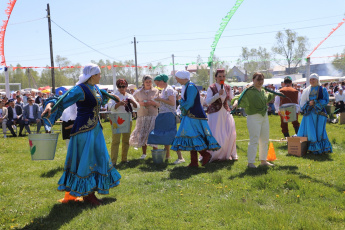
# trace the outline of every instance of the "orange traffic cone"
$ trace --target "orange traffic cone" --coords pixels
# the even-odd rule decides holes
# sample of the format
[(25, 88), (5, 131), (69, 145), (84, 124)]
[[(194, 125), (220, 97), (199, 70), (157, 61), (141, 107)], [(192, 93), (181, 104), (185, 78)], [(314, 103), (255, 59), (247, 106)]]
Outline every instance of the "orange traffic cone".
[(267, 161), (273, 161), (277, 159), (276, 156), (273, 144), (271, 141), (270, 143), (268, 152)]

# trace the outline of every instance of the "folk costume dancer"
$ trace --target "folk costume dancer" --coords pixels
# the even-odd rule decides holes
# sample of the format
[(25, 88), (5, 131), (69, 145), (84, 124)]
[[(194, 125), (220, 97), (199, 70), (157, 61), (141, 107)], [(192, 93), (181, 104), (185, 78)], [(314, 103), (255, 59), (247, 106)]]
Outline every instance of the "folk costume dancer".
[[(174, 139), (177, 132), (176, 119), (176, 96), (177, 92), (169, 85), (167, 83), (169, 78), (166, 74), (162, 74), (155, 77), (154, 81), (157, 86), (163, 90), (154, 100), (159, 103), (159, 113), (157, 117), (156, 117), (154, 130), (151, 131), (148, 138), (148, 144), (159, 144), (164, 145), (166, 152), (166, 159), (170, 159), (170, 146)], [(185, 161), (182, 155), (181, 151), (177, 151), (178, 159), (173, 163), (175, 164), (184, 163)]]
[(203, 156), (202, 164), (203, 166), (208, 163), (211, 158), (211, 154), (206, 150), (216, 150), (220, 149), (220, 146), (212, 135), (212, 133), (207, 122), (207, 117), (200, 102), (200, 97), (199, 92), (194, 83), (190, 81), (190, 73), (187, 71), (179, 71), (175, 74), (177, 82), (182, 85), (182, 89), (181, 93), (182, 97), (180, 101), (180, 107), (182, 114), (182, 118), (181, 123), (174, 140), (171, 149), (175, 151), (181, 150), (182, 151), (190, 151), (191, 157), (191, 162), (188, 167), (198, 167), (198, 158), (197, 151)]
[(212, 156), (210, 161), (221, 160), (238, 160), (238, 157), (236, 149), (236, 135), (235, 122), (229, 108), (228, 102), (230, 102), (233, 97), (233, 94), (230, 86), (224, 83), (225, 77), (225, 73), (224, 69), (219, 69), (216, 71), (215, 78), (216, 82), (209, 87), (207, 91), (206, 102), (208, 105), (207, 114), (208, 112), (208, 124), (210, 128), (213, 135), (222, 148), (218, 150), (210, 152)]
[[(244, 108), (247, 114), (247, 127), (249, 132), (250, 138), (249, 144), (247, 152), (248, 160), (248, 168), (256, 168), (255, 164), (254, 166), (257, 151), (257, 147), (259, 144), (259, 159), (261, 162), (261, 166), (274, 166), (273, 164), (267, 161), (268, 148), (269, 136), (269, 122), (267, 112), (267, 103), (273, 99), (276, 93), (270, 90), (266, 89), (262, 87), (264, 82), (264, 75), (261, 73), (254, 73), (253, 78), (253, 85), (248, 88), (239, 95), (235, 97), (232, 101), (235, 108), (238, 106)], [(265, 90), (271, 92), (269, 93), (265, 93)]]
[(298, 111), (300, 110), (299, 105), (299, 94), (298, 90), (294, 89), (292, 86), (292, 77), (288, 76), (284, 78), (284, 87), (280, 89), (280, 92), (286, 96), (286, 98), (284, 98), (276, 97), (274, 103), (276, 110), (280, 116), (281, 122), (281, 126), (282, 132), (285, 138), (290, 136), (288, 128), (288, 123), (283, 121), (283, 117), (280, 114), (279, 107), (282, 105), (291, 103), (295, 104), (296, 110), (296, 120), (292, 122), (296, 135), (297, 135), (299, 128), (300, 124), (298, 121)]
[[(117, 97), (109, 95), (105, 92), (100, 90), (96, 84), (99, 84), (100, 76), (100, 68), (94, 64), (87, 64), (83, 70), (83, 74), (79, 76), (79, 80), (76, 85), (63, 95), (59, 97), (53, 97), (48, 99), (45, 104), (45, 108), (42, 117), (46, 114), (51, 117), (48, 118), (52, 124), (58, 119), (66, 108), (75, 103), (77, 104), (77, 116), (70, 135), (71, 136), (64, 167), (64, 172), (58, 183), (58, 191), (67, 191), (71, 197), (64, 197), (67, 199), (71, 199), (82, 196), (84, 200), (96, 206), (100, 205), (102, 201), (95, 196), (96, 191), (100, 194), (109, 194), (109, 189), (119, 185), (121, 176), (113, 166), (108, 153), (99, 117), (100, 106), (108, 102), (108, 96), (119, 101)], [(49, 126), (48, 121), (44, 119), (46, 127)]]
[(314, 73), (310, 75), (310, 85), (303, 92), (301, 97), (300, 106), (303, 113), (303, 117), (301, 123), (297, 136), (302, 137), (308, 137), (309, 144), (308, 151), (314, 154), (328, 153), (332, 153), (332, 146), (328, 138), (326, 130), (326, 125), (328, 116), (325, 108), (329, 102), (329, 96), (326, 88), (322, 87), (319, 82), (319, 76)]

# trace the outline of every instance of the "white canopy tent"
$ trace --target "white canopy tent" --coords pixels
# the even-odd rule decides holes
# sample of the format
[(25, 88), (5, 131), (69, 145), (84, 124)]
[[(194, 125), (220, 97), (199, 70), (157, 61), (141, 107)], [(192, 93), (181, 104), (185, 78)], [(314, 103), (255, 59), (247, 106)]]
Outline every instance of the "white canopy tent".
[(232, 87), (236, 86), (239, 87), (243, 87), (249, 84), (248, 82), (226, 82), (226, 84), (230, 85)]
[[(330, 76), (319, 76), (320, 83), (321, 82), (327, 82), (336, 81), (343, 80), (344, 78), (342, 79), (342, 77)], [(306, 78), (302, 78), (294, 81), (292, 82), (294, 83), (304, 84), (306, 82)]]

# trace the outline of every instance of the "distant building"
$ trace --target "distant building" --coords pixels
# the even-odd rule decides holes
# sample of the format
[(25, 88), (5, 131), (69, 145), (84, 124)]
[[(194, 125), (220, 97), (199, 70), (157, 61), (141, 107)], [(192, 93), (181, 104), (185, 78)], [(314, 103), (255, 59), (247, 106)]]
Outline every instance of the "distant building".
[(196, 64), (192, 64), (187, 66), (186, 65), (186, 70), (191, 73), (196, 73), (198, 69), (207, 69), (208, 71), (208, 73), (210, 73), (210, 69), (207, 64), (199, 64), (201, 65)]
[(236, 77), (238, 82), (243, 82), (247, 81), (247, 77), (245, 73), (245, 70), (238, 68), (240, 67), (234, 66), (231, 70), (231, 77)]

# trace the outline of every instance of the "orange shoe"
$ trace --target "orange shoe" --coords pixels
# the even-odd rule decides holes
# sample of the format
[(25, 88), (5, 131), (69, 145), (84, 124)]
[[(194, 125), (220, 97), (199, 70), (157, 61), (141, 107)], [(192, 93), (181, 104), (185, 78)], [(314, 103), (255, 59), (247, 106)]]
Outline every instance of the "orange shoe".
[(68, 203), (70, 201), (81, 201), (84, 199), (81, 197), (76, 197), (69, 194), (71, 193), (66, 191), (65, 194), (64, 198), (59, 200), (58, 201), (58, 202), (63, 203)]

